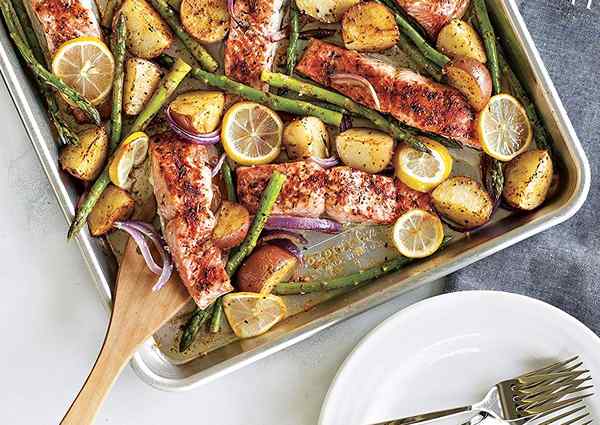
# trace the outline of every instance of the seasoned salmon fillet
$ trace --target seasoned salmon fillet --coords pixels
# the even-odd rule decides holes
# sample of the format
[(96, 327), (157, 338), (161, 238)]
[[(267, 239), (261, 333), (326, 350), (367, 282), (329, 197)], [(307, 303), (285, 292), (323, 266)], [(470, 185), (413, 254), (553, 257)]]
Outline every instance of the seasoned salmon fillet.
[(299, 161), (290, 163), (254, 166), (250, 167), (238, 167), (237, 172), (237, 190), (239, 202), (245, 206), (251, 213), (255, 213), (259, 206), (261, 196), (272, 174), (276, 170), (286, 175), (287, 179), (272, 212), (274, 214), (289, 215), (305, 217), (318, 217), (325, 212), (325, 195), (326, 171), (318, 165), (308, 161)]
[(260, 81), (261, 72), (266, 69), (270, 70), (273, 64), (277, 46), (277, 42), (271, 37), (279, 30), (283, 19), (285, 0), (236, 0), (234, 4), (234, 13), (230, 20), (230, 32), (226, 42), (224, 63), (225, 73), (228, 77), (256, 88), (265, 90), (267, 85)]
[(402, 8), (423, 27), (431, 38), (435, 40), (440, 30), (453, 19), (462, 17), (468, 6), (470, 0), (396, 0), (396, 3)]
[[(425, 131), (436, 133), (462, 142), (473, 147), (481, 148), (475, 132), (475, 113), (464, 96), (457, 89), (434, 82), (408, 69), (397, 68), (380, 60), (321, 41), (313, 39), (309, 43), (296, 69), (299, 72), (319, 83), (332, 88), (369, 107), (385, 113), (389, 113), (402, 122)], [(376, 91), (381, 106), (377, 108), (368, 88), (357, 85), (348, 85), (339, 82), (334, 83), (331, 78), (335, 73), (344, 73), (358, 75), (367, 79)]]
[(209, 155), (207, 147), (183, 142), (173, 132), (166, 132), (152, 138), (150, 146), (152, 179), (159, 213), (164, 223), (164, 236), (180, 276), (190, 294), (198, 306), (203, 309), (210, 305), (219, 296), (233, 290), (224, 266), (223, 254), (220, 249), (214, 246), (211, 237), (216, 221), (211, 209), (213, 195), (211, 169), (208, 163)]
[(24, 0), (27, 9), (39, 40), (49, 58), (65, 42), (81, 36), (94, 36), (102, 39), (102, 34), (97, 7), (94, 0)]
[(403, 213), (414, 208), (431, 209), (429, 195), (412, 190), (398, 180), (387, 176), (375, 175), (348, 167), (342, 166), (328, 170), (327, 185), (325, 203), (327, 215), (339, 222), (382, 224), (391, 224)]

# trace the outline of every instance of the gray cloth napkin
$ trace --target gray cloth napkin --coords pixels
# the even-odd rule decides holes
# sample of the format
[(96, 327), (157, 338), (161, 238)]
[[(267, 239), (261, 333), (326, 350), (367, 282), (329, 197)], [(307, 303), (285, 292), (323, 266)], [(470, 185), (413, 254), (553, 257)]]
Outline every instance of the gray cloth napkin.
[(600, 188), (599, 184), (600, 158), (600, 0), (592, 0), (588, 10), (588, 0), (562, 0), (519, 0), (518, 4), (537, 47), (562, 100), (590, 161), (592, 172), (591, 192), (583, 208), (572, 218), (566, 222), (483, 260), (449, 277), (446, 290), (492, 289), (524, 294), (547, 302), (571, 314), (600, 335)]

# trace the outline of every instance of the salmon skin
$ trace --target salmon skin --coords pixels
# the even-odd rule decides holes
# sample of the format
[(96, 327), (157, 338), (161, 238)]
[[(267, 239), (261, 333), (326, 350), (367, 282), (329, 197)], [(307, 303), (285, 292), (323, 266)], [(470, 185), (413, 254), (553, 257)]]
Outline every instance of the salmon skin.
[(234, 290), (225, 269), (225, 264), (222, 251), (214, 245), (211, 239), (216, 220), (211, 210), (213, 195), (211, 169), (208, 163), (210, 156), (207, 147), (181, 141), (173, 132), (166, 132), (154, 137), (151, 141), (150, 147), (152, 179), (160, 216), (165, 224), (163, 233), (181, 279), (199, 308), (204, 309), (214, 302), (218, 297)]
[(440, 30), (453, 19), (457, 18), (461, 18), (464, 14), (469, 4), (469, 0), (396, 0), (396, 3), (403, 9), (423, 27), (431, 39), (435, 40)]
[[(408, 69), (397, 68), (378, 59), (339, 47), (313, 38), (309, 43), (296, 69), (300, 73), (323, 85), (333, 88), (365, 106), (390, 114), (402, 122), (416, 128), (438, 134), (464, 143), (470, 146), (481, 149), (475, 130), (476, 116), (465, 97), (456, 89), (432, 81)], [(343, 82), (332, 82), (332, 76), (338, 73), (352, 74), (364, 77), (371, 83), (380, 101), (378, 109), (369, 88), (354, 84), (350, 85)]]
[(285, 0), (235, 0), (233, 8), (234, 12), (230, 19), (230, 32), (226, 42), (224, 64), (225, 74), (232, 79), (259, 89), (265, 90), (268, 86), (260, 80), (262, 70), (271, 70), (274, 60), (278, 42), (273, 40), (273, 36), (279, 31), (283, 20)]
[(253, 213), (258, 209), (260, 199), (272, 173), (276, 170), (286, 175), (287, 179), (273, 210), (273, 214), (306, 217), (319, 217), (324, 215), (343, 223), (391, 224), (402, 214), (410, 209), (417, 208), (431, 210), (429, 194), (417, 192), (409, 188), (398, 180), (390, 177), (372, 174), (344, 166), (336, 167), (326, 170), (311, 162), (300, 161), (298, 162), (237, 168), (237, 189), (239, 201)]

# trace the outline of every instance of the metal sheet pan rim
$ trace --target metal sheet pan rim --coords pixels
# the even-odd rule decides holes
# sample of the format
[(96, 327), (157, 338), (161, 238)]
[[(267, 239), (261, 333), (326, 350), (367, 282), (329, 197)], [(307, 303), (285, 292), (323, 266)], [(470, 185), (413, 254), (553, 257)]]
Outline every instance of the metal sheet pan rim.
[[(280, 338), (253, 350), (245, 352), (202, 371), (182, 379), (169, 378), (156, 374), (145, 362), (141, 354), (152, 342), (145, 344), (134, 356), (131, 363), (133, 369), (143, 381), (156, 388), (168, 391), (183, 391), (198, 387), (305, 339), (334, 324), (358, 314), (433, 280), (447, 275), (509, 246), (567, 220), (579, 210), (585, 201), (590, 187), (590, 165), (563, 106), (535, 47), (514, 0), (506, 0), (500, 3), (510, 19), (537, 79), (543, 87), (545, 99), (555, 112), (553, 117), (563, 135), (570, 155), (578, 170), (576, 186), (571, 196), (560, 208), (477, 246), (476, 253), (464, 252), (437, 268), (391, 285), (383, 292), (371, 295), (300, 327)], [(3, 78), (38, 157), (54, 191), (61, 209), (68, 220), (72, 217), (74, 206), (70, 196), (62, 183), (57, 165), (43, 140), (51, 135), (47, 122), (41, 126), (26, 95), (24, 73), (17, 74), (21, 66), (3, 27), (0, 47), (0, 66)], [(78, 237), (77, 242), (106, 308), (110, 310), (110, 288), (105, 267), (98, 253), (98, 248), (86, 230)]]

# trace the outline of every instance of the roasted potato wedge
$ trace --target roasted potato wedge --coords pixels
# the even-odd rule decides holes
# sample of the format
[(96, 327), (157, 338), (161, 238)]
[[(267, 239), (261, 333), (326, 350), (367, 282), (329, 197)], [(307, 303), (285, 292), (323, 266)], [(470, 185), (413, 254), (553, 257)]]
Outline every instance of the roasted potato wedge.
[(467, 99), (473, 108), (478, 112), (484, 109), (491, 97), (492, 93), (492, 81), (490, 73), (485, 65), (478, 61), (469, 57), (463, 56), (455, 59), (443, 68), (448, 80), (448, 84), (458, 89)]
[(229, 15), (227, 7), (227, 0), (182, 0), (180, 8), (180, 14), (182, 25), (189, 34), (200, 41), (206, 43), (211, 43), (221, 41), (225, 38), (229, 27)]
[(339, 134), (336, 139), (336, 148), (338, 155), (343, 163), (353, 168), (371, 173), (377, 173), (383, 171), (391, 161), (394, 153), (394, 141), (392, 137), (387, 134), (380, 131), (368, 128), (353, 128)]
[(77, 178), (84, 181), (92, 181), (96, 179), (105, 163), (108, 155), (108, 136), (104, 127), (96, 127), (85, 130), (79, 135), (80, 145), (68, 145), (62, 148), (59, 155), (59, 161), (62, 169)]
[(171, 116), (182, 128), (193, 133), (206, 133), (214, 131), (220, 123), (225, 103), (225, 96), (222, 92), (216, 91), (205, 91), (199, 90), (184, 93), (178, 96), (171, 102), (170, 107)]
[(160, 83), (162, 76), (162, 71), (157, 65), (147, 60), (139, 58), (130, 58), (126, 61), (125, 68), (125, 75), (123, 91), (123, 108), (125, 113), (129, 115), (136, 115), (140, 113), (150, 99)]
[(325, 125), (319, 118), (307, 116), (290, 122), (285, 128), (283, 132), (283, 144), (289, 158), (293, 160), (297, 160), (306, 159), (310, 157), (324, 158), (328, 158), (329, 134)]
[(220, 248), (225, 250), (230, 249), (240, 244), (246, 236), (250, 225), (250, 215), (248, 210), (240, 204), (228, 201), (223, 201), (217, 215), (217, 221), (213, 233), (213, 240), (215, 245)]
[(373, 52), (385, 50), (391, 48), (398, 42), (399, 36), (399, 31), (393, 13), (384, 5), (374, 1), (369, 1), (356, 4), (346, 11), (343, 17), (342, 24), (342, 37), (346, 48), (349, 49), (364, 52)]
[(303, 12), (309, 16), (319, 21), (326, 23), (330, 23), (339, 22), (342, 18), (344, 14), (349, 8), (358, 3), (362, 0), (296, 0), (297, 7)]
[(476, 30), (466, 22), (459, 19), (454, 19), (442, 28), (438, 35), (437, 42), (437, 49), (451, 57), (464, 56), (472, 58), (482, 63), (486, 63), (487, 59), (483, 43)]
[(238, 278), (238, 289), (243, 292), (251, 292), (268, 294), (277, 283), (283, 282), (289, 280), (294, 274), (299, 264), (298, 260), (288, 251), (276, 245), (266, 244), (256, 249), (245, 261), (240, 268), (237, 274)]
[(512, 207), (523, 210), (532, 210), (538, 207), (543, 203), (547, 196), (553, 179), (554, 169), (552, 160), (548, 152), (544, 150), (531, 150), (522, 153), (507, 163), (504, 169), (505, 181), (503, 196), (504, 200)]
[(433, 190), (432, 195), (433, 204), (438, 213), (455, 223), (466, 228), (473, 228), (484, 224), (490, 219), (493, 209), (493, 203), (489, 195), (479, 183), (470, 177), (464, 176), (457, 176), (444, 181)]
[(90, 233), (94, 236), (100, 236), (107, 233), (113, 228), (113, 225), (116, 221), (128, 219), (134, 211), (135, 207), (135, 202), (131, 195), (126, 191), (118, 187), (111, 184), (105, 190), (98, 200), (88, 218), (88, 222)]
[(127, 48), (132, 55), (145, 59), (151, 59), (158, 56), (170, 47), (173, 41), (173, 35), (170, 29), (160, 16), (149, 3), (144, 0), (125, 0), (118, 11), (127, 17)]

